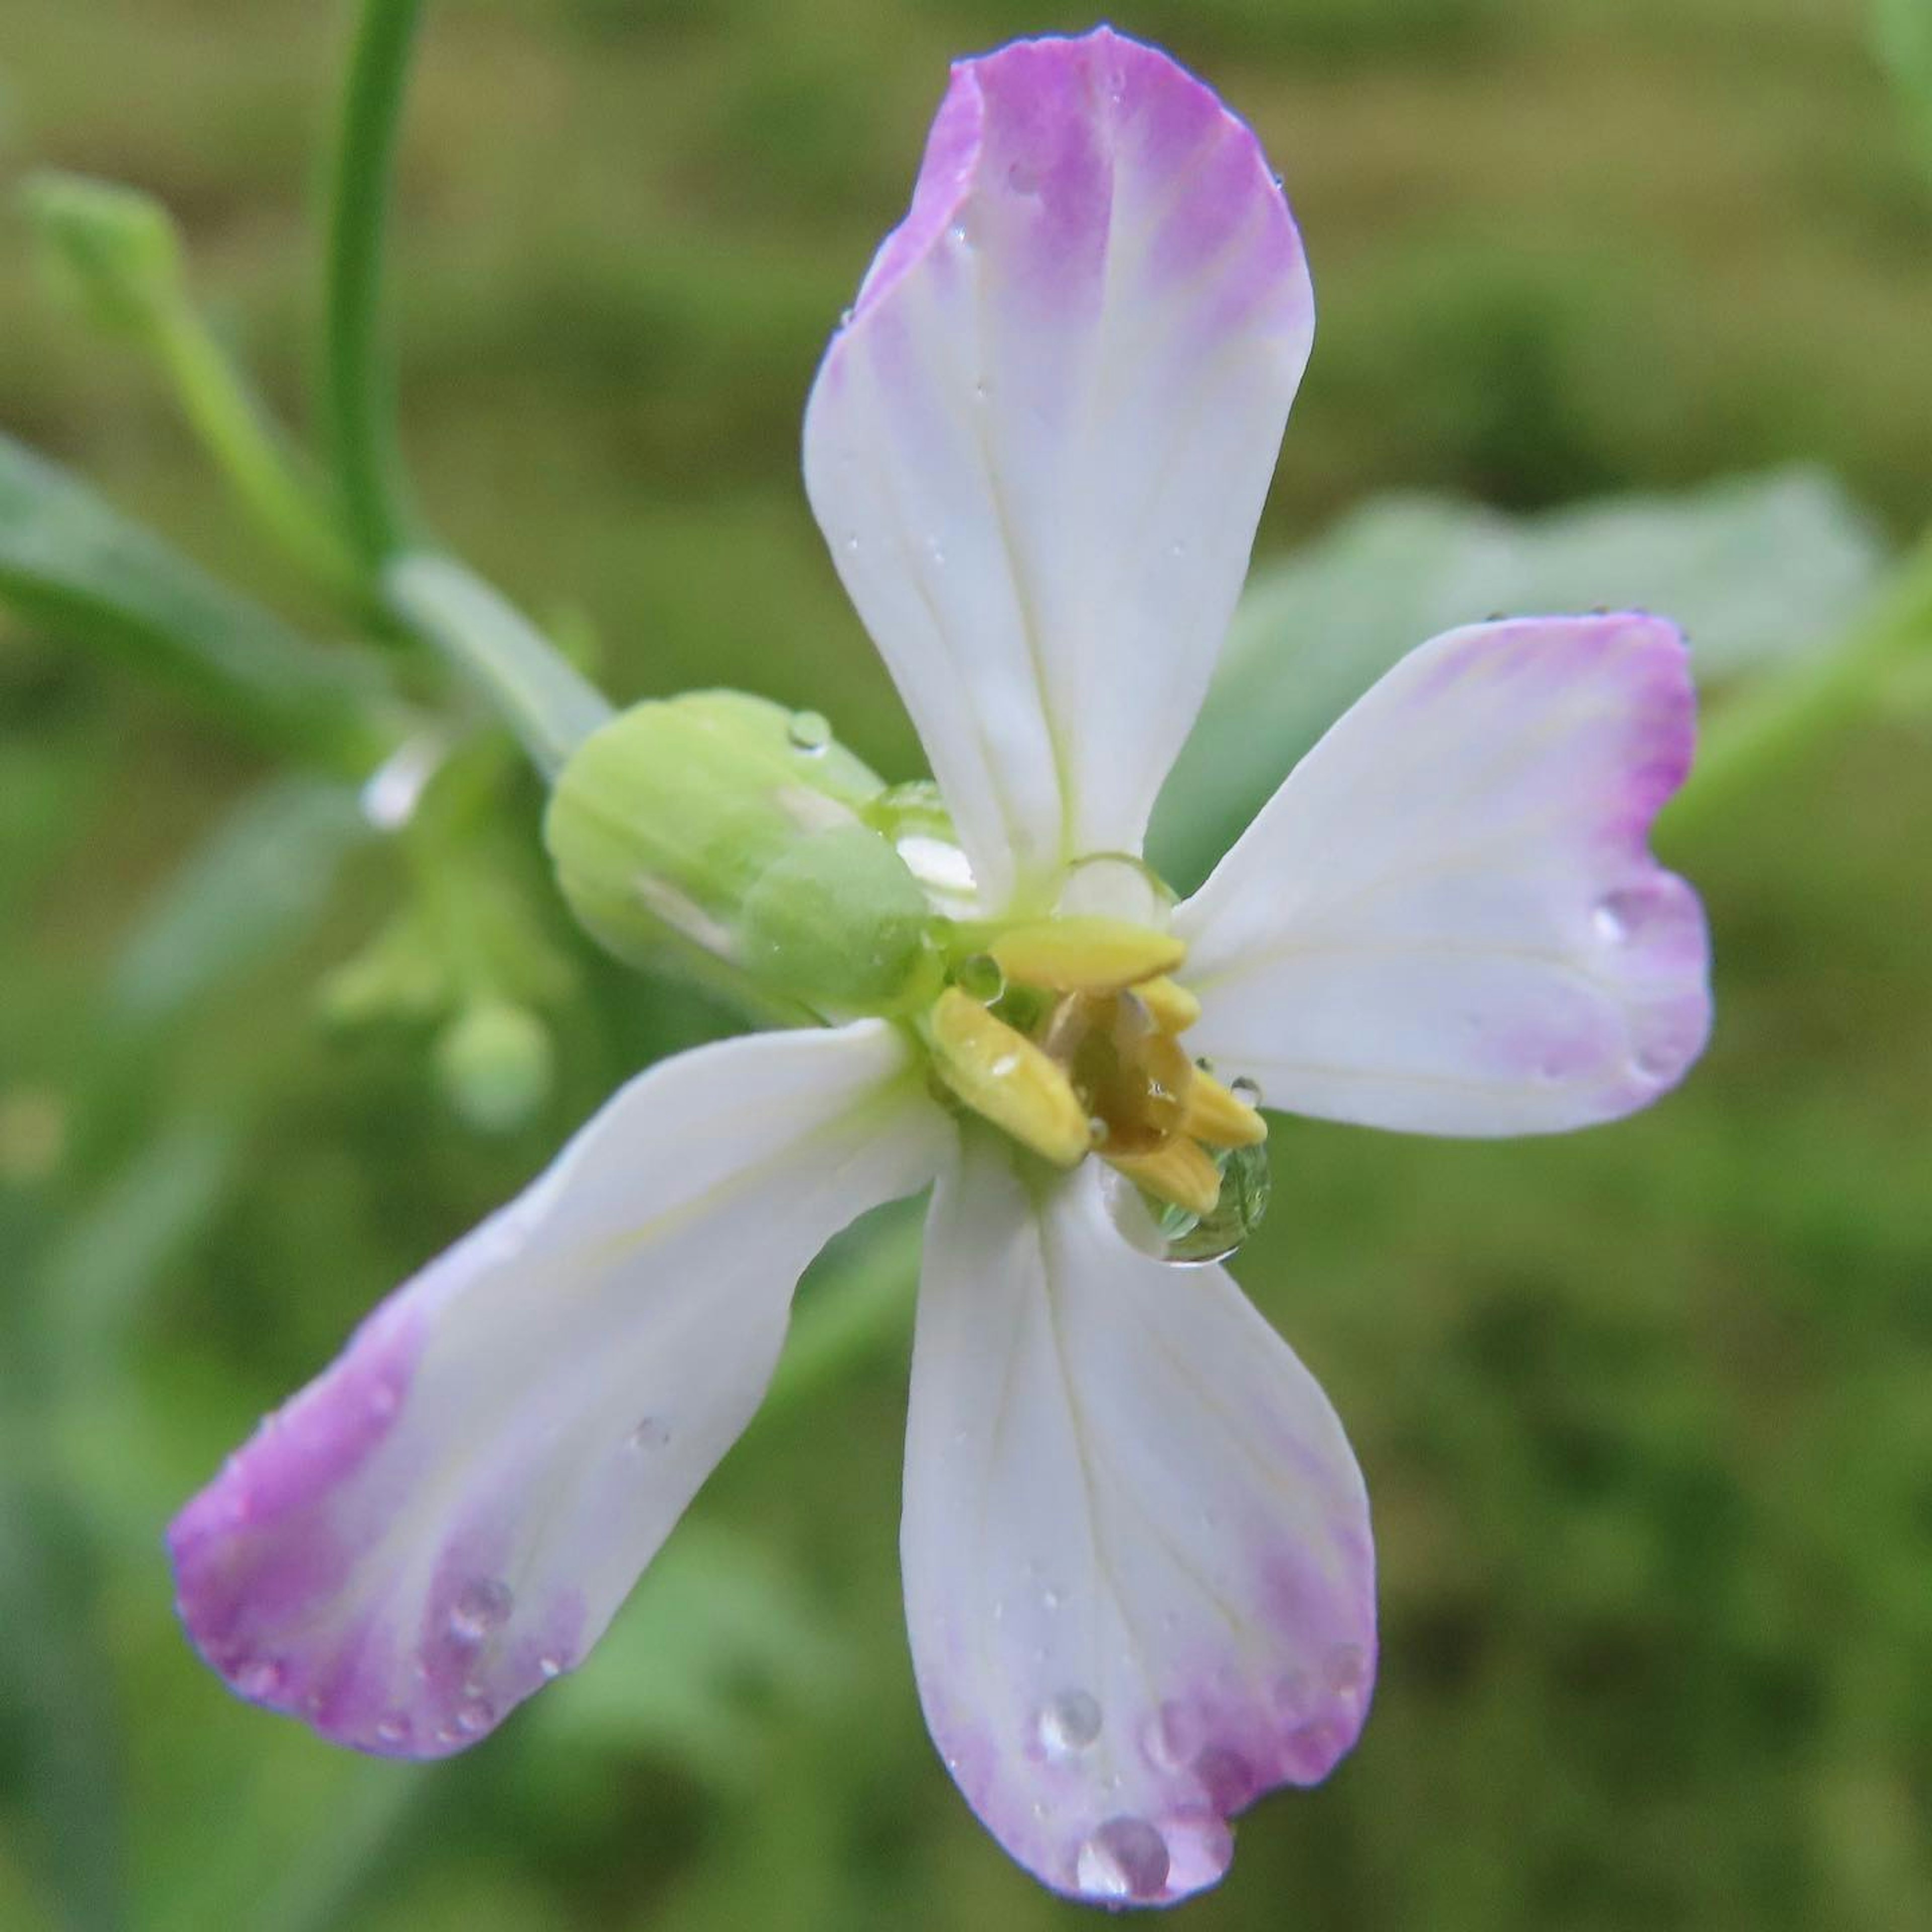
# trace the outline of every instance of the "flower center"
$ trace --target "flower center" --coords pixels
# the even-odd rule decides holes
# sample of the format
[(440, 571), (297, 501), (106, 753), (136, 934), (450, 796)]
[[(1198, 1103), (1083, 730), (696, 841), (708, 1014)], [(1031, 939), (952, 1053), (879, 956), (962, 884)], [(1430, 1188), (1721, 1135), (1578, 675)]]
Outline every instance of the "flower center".
[(951, 1096), (1055, 1166), (1070, 1168), (1092, 1151), (1158, 1201), (1198, 1216), (1211, 1215), (1220, 1196), (1222, 1166), (1228, 1151), (1260, 1145), (1266, 1126), (1255, 1109), (1192, 1060), (1178, 1037), (1199, 1015), (1198, 1003), (1170, 975), (1184, 963), (1185, 945), (1171, 934), (1117, 920), (1077, 914), (996, 926), (962, 926), (944, 989), (920, 1023), (935, 1074)]

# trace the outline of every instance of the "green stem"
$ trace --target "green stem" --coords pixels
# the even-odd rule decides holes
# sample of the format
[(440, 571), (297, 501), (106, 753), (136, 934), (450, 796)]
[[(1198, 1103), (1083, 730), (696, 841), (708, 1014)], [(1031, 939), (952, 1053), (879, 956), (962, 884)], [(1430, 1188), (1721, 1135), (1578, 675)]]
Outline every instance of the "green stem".
[(381, 346), (381, 269), (389, 184), (409, 62), (422, 13), (422, 0), (363, 0), (346, 78), (332, 178), (327, 244), (325, 355), (322, 398), (328, 443), (351, 535), (361, 554), (379, 563), (398, 547), (404, 523), (394, 427), (392, 383)]
[(1775, 781), (1790, 764), (1816, 750), (1838, 731), (1862, 720), (1881, 699), (1891, 674), (1910, 651), (1932, 642), (1932, 534), (1929, 534), (1897, 572), (1874, 605), (1842, 644), (1828, 656), (1766, 680), (1718, 712), (1703, 736), (1689, 784), (1668, 810), (1667, 837), (1698, 836), (1709, 822), (1723, 822), (1749, 796)]
[(358, 608), (367, 602), (362, 572), (326, 512), (296, 470), (284, 443), (197, 312), (184, 302), (158, 320), (154, 343), (190, 424), (212, 458), (271, 538), (333, 596)]
[(434, 646), (479, 693), (515, 735), (544, 778), (553, 779), (577, 747), (613, 715), (613, 706), (498, 592), (454, 559), (427, 552), (398, 557), (383, 572), (380, 583), (384, 606), (397, 620)]

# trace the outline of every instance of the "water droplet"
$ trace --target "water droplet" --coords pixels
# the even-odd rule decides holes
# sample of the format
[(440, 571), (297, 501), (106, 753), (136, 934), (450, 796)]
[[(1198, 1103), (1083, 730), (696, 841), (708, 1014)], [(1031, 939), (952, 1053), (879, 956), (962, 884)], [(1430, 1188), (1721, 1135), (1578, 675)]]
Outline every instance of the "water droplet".
[(466, 1697), (458, 1706), (453, 1716), (455, 1729), (463, 1737), (478, 1738), (490, 1728), (496, 1719), (495, 1708), (487, 1698), (478, 1696)]
[(1118, 919), (1160, 931), (1166, 930), (1176, 896), (1143, 861), (1131, 854), (1113, 852), (1092, 854), (1078, 861), (1068, 870), (1056, 909), (1063, 914), (1091, 914)]
[(844, 540), (844, 547), (849, 554), (856, 554), (861, 548), (861, 540), (857, 532), (848, 532)]
[(1176, 1892), (1193, 1892), (1212, 1883), (1226, 1873), (1233, 1856), (1233, 1836), (1224, 1818), (1204, 1807), (1184, 1807), (1161, 1819), (1160, 1828), (1169, 1851), (1168, 1881)]
[(1633, 1064), (1638, 1074), (1648, 1081), (1666, 1082), (1676, 1079), (1684, 1070), (1682, 1054), (1667, 1043), (1652, 1042), (1640, 1046), (1634, 1057)]
[(1040, 1712), (1037, 1725), (1040, 1742), (1050, 1756), (1058, 1757), (1070, 1755), (1090, 1746), (1100, 1736), (1102, 1726), (1102, 1714), (1098, 1702), (1088, 1691), (1074, 1690), (1060, 1694), (1048, 1702)]
[(832, 740), (832, 728), (826, 718), (816, 711), (802, 710), (793, 713), (788, 726), (788, 736), (794, 748), (814, 756), (824, 752)]
[(1271, 1692), (1275, 1705), (1285, 1717), (1298, 1722), (1307, 1716), (1312, 1706), (1312, 1686), (1307, 1672), (1295, 1670), (1286, 1673), (1275, 1682)]
[(1244, 1076), (1237, 1078), (1231, 1084), (1229, 1090), (1234, 1097), (1251, 1108), (1258, 1108), (1262, 1103), (1262, 1090), (1258, 1083), (1250, 1076)]
[(1049, 1613), (1056, 1612), (1060, 1606), (1064, 1599), (1060, 1592), (1050, 1586), (1042, 1590), (1041, 1599), (1042, 1609)]
[(508, 1621), (514, 1604), (511, 1587), (499, 1579), (478, 1579), (465, 1586), (456, 1598), (449, 1613), (450, 1633), (460, 1642), (475, 1644)]
[(1169, 1774), (1186, 1769), (1202, 1747), (1204, 1736), (1203, 1724), (1194, 1712), (1180, 1703), (1171, 1700), (1163, 1703), (1147, 1722), (1142, 1742), (1143, 1750), (1150, 1763), (1156, 1769)]
[(1210, 1744), (1198, 1754), (1192, 1767), (1214, 1810), (1225, 1816), (1240, 1809), (1255, 1798), (1259, 1783), (1251, 1764), (1240, 1753), (1224, 1746)]
[(1016, 161), (1010, 166), (1006, 178), (1009, 186), (1017, 194), (1030, 196), (1038, 193), (1041, 184), (1041, 176), (1037, 169), (1025, 163)]
[(627, 1447), (634, 1454), (644, 1454), (667, 1447), (671, 1438), (671, 1430), (668, 1423), (657, 1416), (646, 1416), (640, 1420), (626, 1437)]
[(285, 1666), (276, 1660), (257, 1658), (241, 1666), (235, 1673), (233, 1680), (238, 1692), (247, 1699), (261, 1700), (273, 1696), (283, 1691), (287, 1678)]
[(1184, 539), (1177, 538), (1170, 542), (1168, 547), (1168, 554), (1172, 557), (1178, 560), (1186, 555), (1188, 550), (1188, 545)]
[(540, 1675), (545, 1681), (553, 1680), (562, 1673), (566, 1667), (563, 1659), (557, 1654), (546, 1652), (538, 1658), (537, 1667)]
[(1323, 1675), (1330, 1688), (1339, 1694), (1352, 1694), (1360, 1691), (1367, 1681), (1368, 1666), (1366, 1653), (1359, 1645), (1345, 1643), (1335, 1646), (1328, 1651), (1323, 1661)]
[(849, 306), (842, 310), (839, 323), (840, 328), (849, 326), (854, 319), (854, 310)]
[(406, 1743), (411, 1736), (412, 1728), (409, 1720), (400, 1714), (393, 1714), (380, 1720), (375, 1727), (376, 1738), (382, 1744), (393, 1748)]
[(965, 221), (962, 219), (956, 220), (951, 224), (948, 231), (950, 238), (956, 246), (970, 248), (972, 245), (972, 238)]
[[(1204, 1217), (1171, 1205), (1160, 1207), (1154, 1213), (1161, 1258), (1178, 1265), (1202, 1265), (1226, 1260), (1238, 1252), (1265, 1216), (1272, 1184), (1265, 1143), (1252, 1147), (1214, 1151), (1214, 1158), (1221, 1175), (1221, 1191), (1214, 1209)], [(1232, 1090), (1242, 1097), (1238, 1082)]]
[(1091, 1144), (1096, 1149), (1105, 1145), (1109, 1136), (1111, 1130), (1108, 1123), (1103, 1118), (1096, 1115), (1089, 1118), (1088, 1126)]
[(1080, 1890), (1090, 1897), (1104, 1899), (1147, 1899), (1158, 1896), (1167, 1882), (1171, 1861), (1166, 1842), (1159, 1829), (1144, 1818), (1125, 1814), (1108, 1820), (1080, 1846), (1076, 1860), (1076, 1882)]
[(932, 562), (936, 568), (943, 568), (946, 562), (946, 554), (943, 546), (937, 538), (928, 539), (927, 545), (928, 554)]
[(954, 974), (954, 982), (971, 998), (988, 1005), (1001, 998), (1006, 988), (1003, 970), (990, 954), (980, 953), (971, 956), (960, 962)]

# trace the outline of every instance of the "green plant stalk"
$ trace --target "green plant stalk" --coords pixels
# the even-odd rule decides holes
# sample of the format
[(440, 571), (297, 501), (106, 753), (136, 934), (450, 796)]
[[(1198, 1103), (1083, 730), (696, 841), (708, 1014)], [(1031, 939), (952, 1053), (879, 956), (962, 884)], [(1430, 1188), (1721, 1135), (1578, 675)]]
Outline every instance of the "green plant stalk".
[(366, 574), (338, 531), (329, 514), (297, 472), (286, 448), (198, 312), (184, 302), (158, 318), (153, 343), (190, 424), (211, 458), (272, 542), (330, 595), (352, 608), (365, 607), (368, 597)]
[(1859, 722), (1880, 703), (1892, 676), (1913, 650), (1932, 646), (1932, 532), (1903, 562), (1868, 614), (1835, 651), (1754, 687), (1717, 715), (1703, 735), (1689, 784), (1667, 810), (1666, 838), (1699, 837), (1710, 824), (1724, 822), (1751, 794), (1778, 781), (1791, 766), (1820, 748), (1835, 733)]
[(366, 561), (379, 565), (399, 547), (406, 523), (394, 435), (392, 383), (381, 340), (381, 274), (390, 178), (409, 64), (422, 11), (422, 0), (363, 0), (350, 61), (331, 180), (325, 271), (326, 300), (321, 406), (333, 468), (352, 539)]
[(402, 555), (388, 565), (380, 580), (383, 608), (406, 629), (434, 648), (478, 693), (514, 734), (544, 778), (553, 780), (578, 746), (613, 716), (613, 706), (500, 594), (460, 562), (442, 554), (421, 552)]

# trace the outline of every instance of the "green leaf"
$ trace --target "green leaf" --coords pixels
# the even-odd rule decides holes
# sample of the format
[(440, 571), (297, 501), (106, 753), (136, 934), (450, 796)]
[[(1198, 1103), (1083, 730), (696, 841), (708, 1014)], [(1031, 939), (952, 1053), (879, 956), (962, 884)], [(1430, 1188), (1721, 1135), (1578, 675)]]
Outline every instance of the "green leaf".
[(376, 722), (383, 687), (358, 660), (328, 655), (246, 597), (222, 584), (112, 508), (70, 472), (0, 435), (0, 597), (51, 631), (110, 651), (138, 666), (162, 672), (194, 692), (264, 742), (361, 777), (393, 742), (393, 733)]
[(1874, 47), (1916, 130), (1921, 152), (1929, 169), (1932, 167), (1932, 6), (1925, 0), (1874, 0), (1871, 29)]
[(1155, 862), (1179, 884), (1196, 882), (1323, 730), (1410, 649), (1441, 631), (1495, 615), (1636, 607), (1668, 614), (1686, 629), (1700, 682), (1720, 683), (1827, 652), (1878, 586), (1886, 556), (1875, 530), (1833, 480), (1813, 470), (1796, 470), (1720, 482), (1684, 496), (1618, 499), (1525, 518), (1446, 500), (1397, 496), (1367, 504), (1301, 553), (1257, 568), (1251, 578), (1203, 713), (1162, 795), (1152, 838)]
[(537, 1708), (550, 1747), (628, 1753), (646, 1746), (667, 1752), (705, 1782), (728, 1791), (755, 1771), (754, 1762), (778, 1709), (806, 1708), (836, 1696), (856, 1666), (849, 1648), (812, 1612), (810, 1591), (764, 1546), (717, 1528), (684, 1522), (597, 1647), (594, 1677), (574, 1678), (555, 1688)]
[(298, 944), (320, 920), (347, 854), (372, 836), (352, 790), (338, 784), (298, 776), (276, 778), (244, 799), (157, 892), (140, 916), (116, 969), (110, 990), (110, 1004), (119, 1016), (146, 1025), (172, 1017), (211, 991), (231, 983), (280, 951)]

